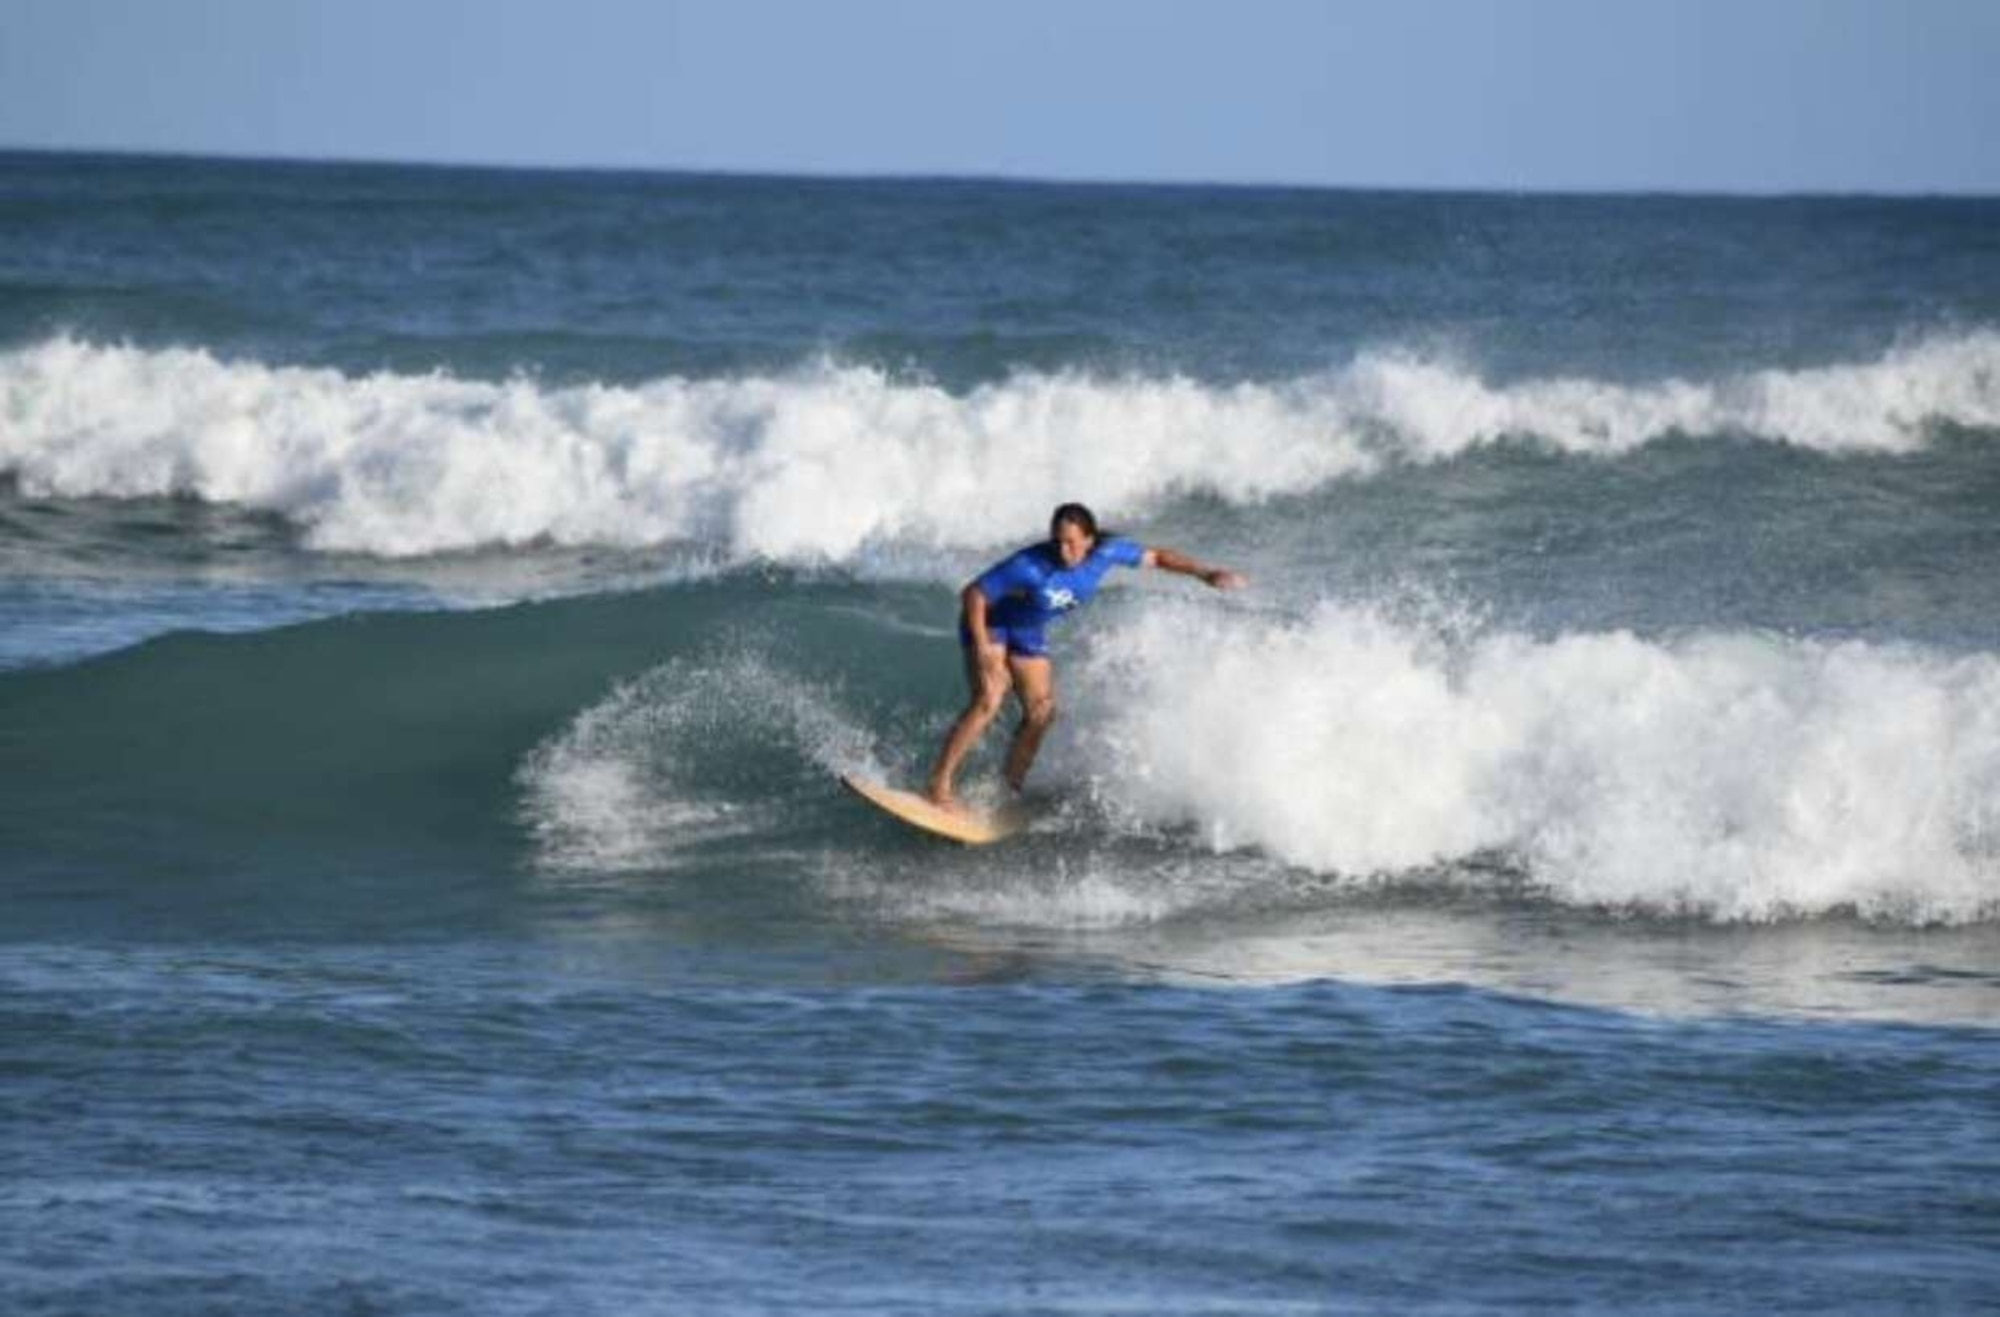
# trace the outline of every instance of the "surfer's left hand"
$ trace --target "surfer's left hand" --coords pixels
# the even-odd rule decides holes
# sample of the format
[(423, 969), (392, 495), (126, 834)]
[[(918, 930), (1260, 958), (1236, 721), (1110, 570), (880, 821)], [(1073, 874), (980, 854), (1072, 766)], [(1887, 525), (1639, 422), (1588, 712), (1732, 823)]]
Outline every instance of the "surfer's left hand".
[(1220, 590), (1230, 590), (1246, 588), (1249, 583), (1247, 577), (1237, 572), (1227, 569), (1218, 568), (1205, 573), (1202, 579), (1213, 588)]

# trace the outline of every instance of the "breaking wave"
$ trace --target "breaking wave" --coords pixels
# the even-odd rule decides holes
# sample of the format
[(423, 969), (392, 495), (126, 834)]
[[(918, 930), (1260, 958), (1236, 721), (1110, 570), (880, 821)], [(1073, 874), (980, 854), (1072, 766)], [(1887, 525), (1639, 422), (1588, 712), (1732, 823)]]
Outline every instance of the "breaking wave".
[[(919, 849), (917, 878), (879, 850), (883, 830), (831, 786), (840, 769), (901, 781), (921, 771), (951, 711), (947, 704), (893, 711), (796, 672), (782, 653), (736, 649), (702, 660), (676, 660), (609, 692), (526, 758), (518, 773), (523, 812), (544, 869), (609, 873), (673, 868), (718, 841), (780, 832), (831, 858), (820, 866), (828, 896), (875, 902), (907, 915), (1013, 923), (1147, 923), (1205, 911), (1316, 904), (1348, 891), (1462, 889), (1644, 916), (1750, 923), (1845, 914), (1897, 924), (1971, 923), (2000, 917), (2000, 656), (1723, 631), (1659, 640), (1616, 631), (1536, 637), (1451, 618), (1331, 603), (1288, 617), (1158, 597), (1111, 611), (1061, 677), (1065, 712), (1034, 782), (1049, 810), (1024, 846), (960, 858)], [(1230, 859), (1189, 864), (1202, 851)]]
[(1365, 609), (1326, 605), (1305, 618), (1283, 621), (1188, 607), (1155, 607), (1107, 631), (1081, 675), (1093, 721), (1080, 734), (1096, 788), (1114, 812), (1140, 824), (1190, 827), (1215, 850), (1258, 849), (1293, 866), (1362, 878), (1430, 870), (1488, 852), (1508, 856), (1545, 895), (1578, 906), (1751, 921), (1848, 911), (1898, 922), (1963, 922), (2000, 914), (2000, 659), (1984, 654), (1947, 656), (1907, 646), (1806, 641), (1751, 634), (1706, 634), (1664, 643), (1621, 633), (1573, 633), (1546, 640), (1495, 632), (1462, 639)]
[(1834, 453), (1903, 454), (1923, 448), (1935, 427), (2000, 428), (2000, 333), (1981, 331), (1918, 342), (1868, 362), (1634, 385), (1565, 377), (1497, 384), (1450, 362), (1400, 350), (1367, 351), (1346, 365), (1282, 382), (1221, 385), (1180, 378), (1027, 372), (962, 394), (866, 368), (823, 363), (781, 375), (552, 387), (524, 377), (497, 383), (434, 375), (369, 375), (221, 360), (199, 349), (151, 350), (56, 339), (0, 355), (0, 472), (35, 498), (189, 497), (276, 512), (298, 524), (313, 549), (401, 557), (528, 543), (629, 546), (692, 541), (739, 560), (845, 561), (871, 544), (906, 543), (965, 549), (1006, 541), (1062, 500), (1077, 497), (1135, 518), (1170, 498), (1194, 493), (1246, 504), (1407, 463), (1437, 462), (1504, 441), (1587, 457), (1616, 457), (1668, 436), (1725, 435)]

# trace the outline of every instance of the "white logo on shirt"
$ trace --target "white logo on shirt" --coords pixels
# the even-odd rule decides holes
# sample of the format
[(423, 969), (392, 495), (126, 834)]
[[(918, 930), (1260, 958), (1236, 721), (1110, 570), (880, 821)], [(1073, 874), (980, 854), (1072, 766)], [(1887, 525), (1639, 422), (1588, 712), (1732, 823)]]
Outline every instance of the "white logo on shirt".
[(1055, 611), (1064, 611), (1074, 607), (1077, 601), (1073, 592), (1066, 588), (1057, 587), (1043, 590), (1043, 594), (1046, 606)]

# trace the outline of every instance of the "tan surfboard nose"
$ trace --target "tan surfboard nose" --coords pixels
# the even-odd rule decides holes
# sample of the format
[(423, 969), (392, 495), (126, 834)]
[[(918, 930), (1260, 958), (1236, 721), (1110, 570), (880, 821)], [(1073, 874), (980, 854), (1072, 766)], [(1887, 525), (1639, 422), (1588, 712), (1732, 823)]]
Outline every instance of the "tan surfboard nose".
[(839, 780), (843, 786), (898, 820), (921, 831), (969, 846), (987, 845), (1017, 834), (1028, 825), (1028, 811), (1016, 803), (985, 811), (971, 805), (957, 810), (945, 810), (919, 794), (841, 774)]

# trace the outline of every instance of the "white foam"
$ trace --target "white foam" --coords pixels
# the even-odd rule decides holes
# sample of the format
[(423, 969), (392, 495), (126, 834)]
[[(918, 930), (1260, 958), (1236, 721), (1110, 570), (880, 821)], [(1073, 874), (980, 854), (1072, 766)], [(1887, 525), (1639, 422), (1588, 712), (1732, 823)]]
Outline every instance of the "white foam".
[(1287, 381), (1213, 386), (1182, 379), (1027, 373), (959, 395), (864, 368), (820, 364), (787, 375), (552, 388), (521, 378), (502, 383), (223, 362), (200, 350), (143, 350), (58, 339), (0, 355), (0, 467), (34, 497), (189, 496), (279, 512), (301, 524), (312, 547), (398, 557), (533, 542), (635, 546), (677, 541), (712, 546), (727, 558), (842, 563), (883, 543), (970, 549), (1013, 540), (1061, 501), (1076, 497), (1132, 518), (1178, 494), (1201, 492), (1242, 504), (1371, 473), (1388, 462), (1444, 460), (1484, 445), (1513, 440), (1583, 455), (1615, 456), (1671, 434), (1731, 434), (1834, 452), (1903, 453), (1922, 447), (1933, 423), (2000, 427), (2000, 334), (1980, 331), (1905, 346), (1871, 362), (1639, 386), (1558, 378), (1497, 385), (1452, 362), (1394, 350), (1367, 352), (1345, 366)]
[(1965, 921), (2000, 915), (2000, 661), (1989, 655), (1947, 656), (1911, 648), (1727, 634), (1660, 643), (1617, 632), (1544, 639), (1497, 633), (1460, 641), (1365, 610), (1330, 605), (1291, 621), (1164, 603), (1100, 629), (1089, 660), (1071, 675), (1085, 720), (1069, 749), (1109, 806), (1144, 824), (1190, 826), (1213, 849), (1253, 848), (1310, 871), (1357, 876), (1422, 872), (1490, 851), (1510, 856), (1552, 897), (1577, 904), (1756, 921), (1845, 910), (1897, 921)]
[(1836, 453), (1907, 453), (1924, 447), (1929, 425), (1942, 421), (1980, 429), (2000, 426), (2000, 333), (1977, 332), (1959, 337), (1936, 338), (1890, 351), (1877, 361), (1795, 370), (1761, 370), (1710, 382), (1671, 380), (1646, 385), (1614, 385), (1583, 378), (1549, 378), (1496, 387), (1447, 362), (1396, 352), (1364, 355), (1339, 380), (1345, 411), (1358, 422), (1386, 429), (1405, 456), (1437, 460), (1510, 438), (1526, 438), (1565, 453), (1604, 456), (1623, 454), (1670, 435), (1729, 435)]

